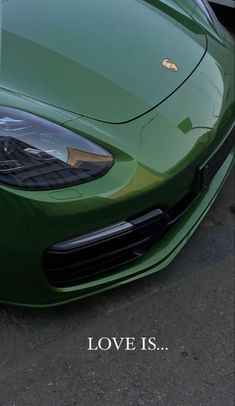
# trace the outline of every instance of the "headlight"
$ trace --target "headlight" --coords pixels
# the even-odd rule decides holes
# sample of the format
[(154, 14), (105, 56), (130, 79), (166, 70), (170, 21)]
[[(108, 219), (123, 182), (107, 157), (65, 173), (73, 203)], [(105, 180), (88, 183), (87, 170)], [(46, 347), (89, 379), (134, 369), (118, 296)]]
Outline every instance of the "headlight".
[(109, 170), (113, 163), (113, 156), (108, 152), (99, 146), (80, 135), (53, 123), (29, 113), (23, 112), (14, 108), (0, 107), (0, 184), (22, 189), (37, 190), (43, 190), (61, 188), (82, 183), (87, 182), (101, 176)]
[(195, 1), (201, 10), (207, 18), (209, 21), (217, 30), (220, 29), (220, 24), (213, 10), (207, 0), (195, 0)]

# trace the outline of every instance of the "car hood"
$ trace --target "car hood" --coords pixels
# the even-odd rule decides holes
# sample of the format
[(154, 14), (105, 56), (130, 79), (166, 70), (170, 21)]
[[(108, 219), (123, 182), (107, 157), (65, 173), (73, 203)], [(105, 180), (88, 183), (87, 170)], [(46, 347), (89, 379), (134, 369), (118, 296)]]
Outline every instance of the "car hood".
[[(73, 1), (41, 0), (37, 3), (30, 0), (0, 2), (0, 46), (0, 86), (4, 88), (81, 115), (105, 122), (120, 123), (130, 121), (155, 107), (177, 90), (188, 78), (203, 58), (206, 48), (206, 38), (199, 25), (182, 9), (174, 1), (112, 0), (88, 0)], [(177, 66), (175, 71), (163, 66), (163, 59), (168, 59)]]

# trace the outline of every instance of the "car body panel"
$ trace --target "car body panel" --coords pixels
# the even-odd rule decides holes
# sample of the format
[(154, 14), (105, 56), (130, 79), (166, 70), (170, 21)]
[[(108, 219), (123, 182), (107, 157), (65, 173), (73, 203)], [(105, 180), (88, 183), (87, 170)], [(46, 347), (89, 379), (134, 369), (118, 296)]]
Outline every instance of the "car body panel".
[[(160, 103), (170, 95), (187, 79), (203, 58), (207, 45), (206, 36), (196, 21), (172, 0), (166, 2), (156, 1), (122, 0), (118, 2), (104, 0), (100, 1), (60, 2), (43, 0), (35, 4), (28, 0), (4, 3), (2, 23), (1, 70), (0, 85), (21, 94), (76, 113), (106, 122), (124, 122), (139, 116)], [(178, 66), (178, 71), (174, 73), (163, 66), (162, 62), (166, 57)], [(175, 46), (180, 43), (180, 47)]]

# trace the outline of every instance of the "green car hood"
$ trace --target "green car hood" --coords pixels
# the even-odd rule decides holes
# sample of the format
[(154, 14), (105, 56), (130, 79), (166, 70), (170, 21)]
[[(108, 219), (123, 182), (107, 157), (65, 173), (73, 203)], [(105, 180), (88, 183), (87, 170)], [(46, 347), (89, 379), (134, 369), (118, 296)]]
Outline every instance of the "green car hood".
[[(41, 0), (37, 2), (30, 0), (1, 2), (0, 17), (0, 61), (1, 65), (0, 80), (1, 87), (74, 113), (105, 122), (118, 123), (130, 121), (155, 107), (177, 90), (193, 72), (203, 58), (206, 48), (206, 37), (197, 23), (174, 1), (110, 0), (68, 0), (64, 1), (50, 0)], [(161, 65), (165, 57), (178, 66), (178, 71), (172, 71)]]

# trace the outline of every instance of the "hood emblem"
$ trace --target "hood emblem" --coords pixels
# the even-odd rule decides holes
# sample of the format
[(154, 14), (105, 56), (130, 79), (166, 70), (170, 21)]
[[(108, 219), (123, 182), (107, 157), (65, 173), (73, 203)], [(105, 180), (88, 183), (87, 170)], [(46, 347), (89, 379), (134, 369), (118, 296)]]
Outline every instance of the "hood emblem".
[(167, 58), (166, 58), (161, 62), (162, 66), (163, 66), (167, 69), (173, 72), (177, 72), (178, 70), (178, 69), (177, 65), (172, 62), (172, 61)]

